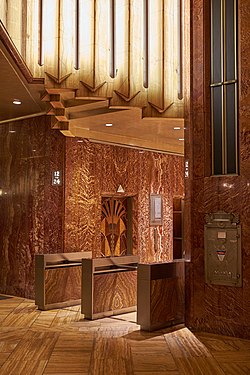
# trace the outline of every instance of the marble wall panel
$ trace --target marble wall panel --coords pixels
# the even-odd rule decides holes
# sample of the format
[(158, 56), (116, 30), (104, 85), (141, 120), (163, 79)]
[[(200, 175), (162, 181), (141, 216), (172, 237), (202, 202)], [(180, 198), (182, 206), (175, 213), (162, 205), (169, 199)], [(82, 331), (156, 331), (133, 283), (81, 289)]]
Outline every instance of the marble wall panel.
[[(249, 128), (250, 78), (249, 74), (250, 64), (249, 40), (250, 26), (248, 21), (250, 16), (250, 3), (246, 0), (238, 1), (239, 13), (239, 124), (240, 176), (211, 177), (209, 173), (210, 155), (210, 142), (209, 138), (210, 126), (208, 115), (202, 116), (201, 112), (208, 113), (207, 89), (209, 85), (208, 73), (209, 61), (206, 57), (207, 51), (203, 46), (209, 44), (207, 37), (209, 26), (209, 12), (205, 11), (206, 2), (202, 0), (193, 0), (191, 6), (193, 10), (191, 23), (192, 27), (191, 58), (191, 86), (193, 90), (192, 97), (194, 101), (187, 112), (187, 117), (191, 124), (190, 138), (187, 145), (188, 155), (192, 167), (188, 179), (186, 179), (187, 215), (191, 223), (185, 219), (186, 224), (184, 229), (186, 246), (190, 252), (189, 257), (190, 261), (186, 265), (186, 325), (195, 329), (224, 334), (250, 338), (250, 296), (249, 292), (250, 276), (250, 236), (249, 232), (250, 222), (250, 171)], [(242, 260), (243, 284), (241, 288), (210, 285), (205, 284), (204, 255), (204, 214), (217, 211), (239, 213), (242, 233), (241, 245), (242, 249)], [(197, 80), (197, 76), (203, 81), (203, 85)], [(198, 114), (194, 112), (194, 108), (199, 109)]]
[(34, 298), (34, 257), (35, 253), (63, 252), (63, 232), (62, 228), (63, 216), (63, 187), (51, 187), (53, 168), (63, 170), (64, 157), (63, 152), (63, 144), (64, 140), (62, 135), (51, 130), (44, 116), (0, 125), (0, 228), (0, 290), (4, 293)]
[[(173, 196), (183, 196), (183, 157), (149, 152), (92, 143), (86, 140), (66, 139), (66, 176), (65, 209), (65, 251), (92, 251), (94, 257), (99, 257), (101, 253), (100, 225), (101, 221), (101, 197), (106, 195), (115, 194), (120, 183), (125, 190), (125, 194), (134, 196), (133, 219), (133, 253), (139, 255), (141, 261), (164, 260), (171, 258), (172, 250), (172, 206)], [(157, 227), (157, 242), (155, 251), (154, 243), (153, 228), (149, 226), (149, 210), (150, 193), (158, 193), (163, 195), (163, 226)]]

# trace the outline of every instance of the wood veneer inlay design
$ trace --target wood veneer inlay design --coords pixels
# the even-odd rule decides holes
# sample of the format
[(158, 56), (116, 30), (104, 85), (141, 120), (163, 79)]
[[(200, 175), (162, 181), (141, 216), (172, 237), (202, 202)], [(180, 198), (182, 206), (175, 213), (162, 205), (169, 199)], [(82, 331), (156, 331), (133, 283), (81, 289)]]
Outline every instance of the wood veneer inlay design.
[(127, 254), (127, 228), (128, 224), (127, 209), (127, 198), (104, 198), (103, 196), (102, 201), (101, 233), (102, 236), (101, 245), (102, 256), (118, 256)]

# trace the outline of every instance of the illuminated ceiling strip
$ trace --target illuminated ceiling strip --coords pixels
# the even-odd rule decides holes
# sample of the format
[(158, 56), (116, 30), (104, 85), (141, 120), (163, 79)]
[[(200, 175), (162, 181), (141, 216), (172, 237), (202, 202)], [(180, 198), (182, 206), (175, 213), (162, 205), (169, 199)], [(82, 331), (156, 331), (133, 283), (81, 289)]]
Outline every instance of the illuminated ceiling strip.
[(143, 21), (144, 19), (143, 26), (143, 60), (144, 64), (143, 69), (143, 86), (148, 89), (149, 83), (149, 0), (144, 0), (143, 7), (144, 7), (143, 12)]
[(116, 73), (115, 62), (116, 64), (115, 57), (115, 26), (116, 28), (115, 19), (115, 0), (110, 0), (110, 76), (111, 78), (115, 78)]
[(178, 75), (178, 99), (181, 100), (183, 99), (183, 38), (183, 23), (182, 18), (183, 20), (182, 9), (182, 0), (178, 0), (178, 25), (177, 29), (178, 35), (178, 69), (177, 67)]
[(75, 0), (75, 15), (76, 13), (75, 22), (75, 69), (78, 70), (80, 69), (79, 58), (79, 46), (80, 40), (79, 31), (79, 27), (80, 19), (79, 21), (80, 12), (80, 8), (79, 0)]
[(39, 0), (39, 36), (38, 34), (39, 43), (38, 64), (41, 66), (45, 65), (44, 64), (44, 52), (43, 35), (43, 0)]

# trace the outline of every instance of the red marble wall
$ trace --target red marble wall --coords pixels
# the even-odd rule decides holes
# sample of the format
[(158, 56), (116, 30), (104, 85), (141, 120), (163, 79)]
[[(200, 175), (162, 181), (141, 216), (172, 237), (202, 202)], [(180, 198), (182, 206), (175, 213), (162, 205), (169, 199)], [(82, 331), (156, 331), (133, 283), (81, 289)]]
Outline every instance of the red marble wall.
[(0, 271), (0, 292), (10, 294), (34, 298), (34, 254), (39, 253), (54, 253), (63, 251), (63, 222), (64, 194), (62, 186), (52, 187), (52, 171), (59, 169), (63, 171), (64, 167), (64, 152), (65, 138), (58, 132), (50, 129), (48, 122), (49, 117), (38, 117), (34, 118), (0, 125)]
[[(100, 228), (101, 218), (101, 196), (107, 194), (115, 194), (120, 183), (125, 190), (125, 194), (134, 196), (133, 221), (133, 252), (140, 256), (141, 261), (153, 261), (170, 259), (172, 255), (172, 214), (173, 196), (183, 196), (184, 185), (183, 178), (183, 158), (178, 156), (155, 153), (93, 143), (85, 140), (79, 144), (78, 139), (69, 138), (66, 142), (66, 174), (65, 207), (65, 251), (92, 251), (94, 257), (100, 256), (101, 246)], [(157, 227), (157, 251), (154, 250), (153, 233), (153, 228), (149, 226), (149, 205), (150, 193), (160, 193), (163, 197), (163, 226)]]
[[(59, 132), (50, 129), (49, 118), (45, 116), (1, 125), (0, 130), (0, 287), (0, 293), (3, 293), (34, 298), (34, 254), (92, 250), (94, 256), (100, 256), (100, 240), (101, 194), (115, 193), (119, 184), (123, 186), (127, 195), (134, 195), (133, 222), (133, 234), (134, 254), (139, 253), (142, 261), (151, 260), (170, 259), (172, 251), (172, 195), (183, 195), (183, 157), (146, 152), (141, 153), (137, 150), (91, 143), (86, 140), (79, 144), (76, 139), (66, 138)], [(153, 228), (149, 228), (149, 193), (160, 193), (163, 197), (163, 227), (157, 227), (158, 234), (157, 251), (153, 250)], [(52, 170), (60, 170), (65, 173), (63, 186), (52, 186)]]
[[(186, 197), (185, 202), (185, 248), (187, 257), (190, 261), (186, 268), (186, 324), (195, 329), (235, 336), (250, 338), (250, 235), (250, 124), (250, 45), (250, 4), (249, 0), (239, 0), (239, 96), (240, 172), (239, 176), (210, 177), (210, 121), (209, 114), (210, 110), (209, 95), (209, 1), (193, 0), (191, 4), (191, 29), (190, 100), (186, 109), (186, 134), (185, 159), (189, 161), (189, 176), (185, 182)], [(204, 217), (206, 213), (220, 211), (240, 213), (240, 223), (242, 227), (242, 244), (243, 284), (242, 288), (209, 285), (205, 284), (204, 261)]]

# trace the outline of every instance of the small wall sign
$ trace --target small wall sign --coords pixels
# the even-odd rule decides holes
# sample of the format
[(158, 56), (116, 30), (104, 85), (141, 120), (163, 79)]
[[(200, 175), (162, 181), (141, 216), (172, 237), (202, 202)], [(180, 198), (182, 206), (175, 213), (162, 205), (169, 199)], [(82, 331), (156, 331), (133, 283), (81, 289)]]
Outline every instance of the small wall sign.
[(60, 170), (56, 170), (52, 172), (52, 185), (55, 186), (61, 186), (62, 184), (62, 174)]
[(159, 194), (151, 194), (150, 197), (150, 225), (162, 225), (162, 196)]

